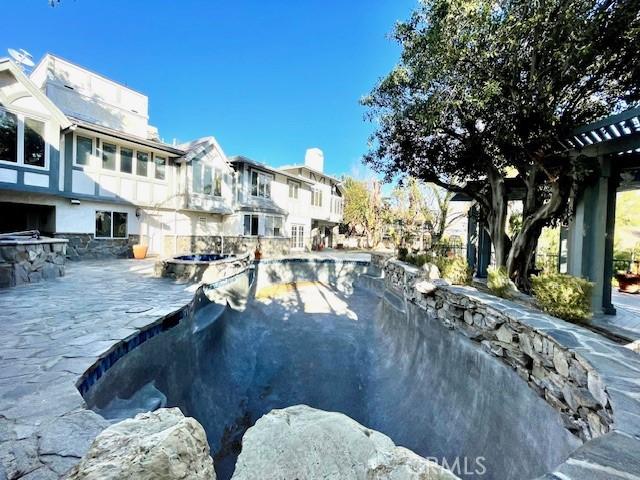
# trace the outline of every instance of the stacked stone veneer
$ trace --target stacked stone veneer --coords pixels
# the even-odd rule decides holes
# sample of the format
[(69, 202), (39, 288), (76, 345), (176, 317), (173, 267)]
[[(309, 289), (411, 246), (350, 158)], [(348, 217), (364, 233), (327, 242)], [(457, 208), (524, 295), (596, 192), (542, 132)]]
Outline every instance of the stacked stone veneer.
[[(422, 270), (399, 261), (379, 258), (373, 264), (382, 263), (385, 288), (395, 292), (424, 309), (431, 318), (437, 318), (447, 327), (458, 331), (479, 344), (489, 353), (513, 368), (524, 381), (560, 413), (566, 428), (584, 441), (603, 435), (609, 431), (613, 422), (612, 412), (608, 394), (598, 373), (585, 359), (559, 342), (554, 336), (562, 338), (562, 330), (549, 330), (549, 326), (561, 321), (539, 312), (476, 290), (470, 287), (459, 287), (442, 284), (430, 294), (419, 293), (415, 285), (422, 280)], [(572, 338), (570, 334), (565, 334), (566, 340)]]
[(164, 259), (157, 262), (154, 267), (154, 274), (158, 277), (166, 277), (181, 281), (210, 283), (217, 280), (235, 275), (235, 274), (245, 270), (251, 262), (250, 254), (246, 254), (213, 261), (201, 261), (181, 260), (173, 258)]
[(132, 246), (140, 242), (140, 235), (130, 235), (125, 239), (97, 238), (92, 234), (78, 233), (61, 233), (54, 236), (69, 240), (67, 251), (67, 258), (71, 260), (93, 259), (116, 258), (131, 258), (133, 254)]
[[(220, 235), (198, 236), (168, 236), (164, 238), (163, 250), (164, 256), (173, 256), (177, 254), (194, 253), (230, 253), (241, 254), (248, 253), (252, 255), (255, 251), (258, 244), (258, 237), (242, 236), (224, 236), (224, 244), (221, 243)], [(260, 237), (261, 251), (264, 257), (268, 257), (287, 254), (290, 252), (290, 239), (286, 237)]]
[(43, 238), (44, 239), (7, 242), (0, 242), (0, 289), (29, 283), (33, 283), (48, 279), (59, 277), (65, 275), (65, 265), (67, 241), (63, 240)]

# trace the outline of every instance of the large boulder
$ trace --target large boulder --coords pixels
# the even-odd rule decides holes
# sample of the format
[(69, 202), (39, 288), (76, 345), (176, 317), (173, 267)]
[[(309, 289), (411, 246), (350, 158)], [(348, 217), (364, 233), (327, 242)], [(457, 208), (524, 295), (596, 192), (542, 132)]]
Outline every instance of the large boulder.
[(305, 405), (299, 405), (280, 410), (273, 410), (261, 418), (244, 434), (241, 451), (232, 480), (252, 480), (258, 478), (262, 480), (302, 479), (345, 480), (357, 479), (368, 480), (453, 480), (459, 478), (437, 465), (404, 448), (395, 446), (391, 439), (381, 433), (368, 429), (343, 414), (314, 409)]
[(139, 414), (134, 417), (110, 426), (97, 436), (89, 450), (78, 465), (71, 470), (68, 480), (177, 480), (181, 479), (198, 480), (211, 480), (216, 478), (204, 429), (195, 419), (184, 416), (178, 407)]

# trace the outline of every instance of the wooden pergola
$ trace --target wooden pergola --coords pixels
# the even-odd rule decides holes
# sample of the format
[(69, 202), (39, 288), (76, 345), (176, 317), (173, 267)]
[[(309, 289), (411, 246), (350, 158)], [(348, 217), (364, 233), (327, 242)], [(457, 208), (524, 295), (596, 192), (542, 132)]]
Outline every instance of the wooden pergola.
[[(616, 314), (611, 299), (611, 280), (613, 273), (613, 256), (616, 202), (616, 192), (640, 188), (640, 108), (632, 108), (576, 129), (570, 137), (559, 142), (561, 146), (570, 156), (588, 156), (597, 160), (600, 170), (598, 178), (586, 187), (578, 200), (575, 213), (568, 227), (562, 229), (559, 257), (559, 270), (573, 275), (583, 277), (595, 283), (592, 299), (592, 309), (597, 313)], [(476, 210), (471, 209), (468, 220), (467, 259), (480, 278), (486, 276), (491, 257), (491, 245), (490, 238)], [(517, 179), (509, 179), (507, 183), (508, 200), (520, 200), (523, 196)], [(471, 200), (458, 194), (453, 200)]]

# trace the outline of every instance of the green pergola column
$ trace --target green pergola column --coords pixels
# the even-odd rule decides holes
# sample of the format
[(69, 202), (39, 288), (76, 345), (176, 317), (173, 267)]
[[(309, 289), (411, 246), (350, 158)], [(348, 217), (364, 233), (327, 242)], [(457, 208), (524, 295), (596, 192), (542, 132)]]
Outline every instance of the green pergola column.
[(599, 162), (601, 171), (598, 179), (586, 188), (576, 207), (575, 215), (569, 226), (567, 234), (567, 272), (572, 275), (586, 278), (595, 283), (592, 296), (592, 306), (594, 313), (615, 314), (615, 310), (611, 302), (611, 285), (615, 215), (615, 206), (617, 183), (617, 173), (613, 170), (610, 157), (600, 157)]

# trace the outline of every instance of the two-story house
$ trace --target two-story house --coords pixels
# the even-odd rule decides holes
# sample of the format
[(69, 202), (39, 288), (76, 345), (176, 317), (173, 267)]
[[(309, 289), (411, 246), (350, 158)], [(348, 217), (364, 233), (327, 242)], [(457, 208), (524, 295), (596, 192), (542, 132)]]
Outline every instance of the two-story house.
[(148, 99), (145, 95), (58, 57), (47, 54), (28, 77), (8, 59), (0, 61), (0, 206), (0, 231), (38, 229), (45, 233), (70, 239), (70, 253), (80, 256), (122, 255), (130, 252), (130, 245), (141, 242), (148, 244), (150, 253), (164, 254), (181, 249), (190, 250), (190, 238), (221, 234), (222, 217), (233, 213), (231, 185), (232, 170), (220, 146), (210, 137), (180, 146), (166, 144), (160, 140), (156, 129), (148, 123)]
[(309, 232), (309, 243), (308, 247), (313, 249), (334, 247), (338, 231), (338, 227), (343, 217), (343, 197), (344, 191), (341, 180), (324, 173), (324, 154), (319, 148), (311, 148), (306, 151), (303, 165), (280, 166), (279, 171), (296, 177), (289, 183), (304, 182), (311, 186), (307, 203), (306, 193), (296, 205), (292, 207), (305, 222), (303, 223)]
[(342, 203), (340, 181), (322, 173), (322, 152), (317, 149), (308, 150), (305, 165), (276, 169), (243, 157), (228, 159), (214, 137), (206, 137), (184, 144), (168, 144), (161, 140), (156, 128), (149, 124), (148, 97), (126, 86), (48, 53), (27, 77), (11, 60), (0, 58), (0, 232), (39, 229), (43, 234), (70, 239), (68, 252), (74, 257), (128, 256), (136, 242), (148, 245), (150, 254), (167, 255), (186, 252), (221, 251), (254, 251), (259, 241), (266, 255), (332, 245), (333, 228), (341, 219)]
[(323, 154), (318, 148), (307, 149), (304, 165), (274, 168), (242, 156), (232, 157), (230, 160), (236, 171), (236, 212), (231, 218), (228, 233), (236, 233), (245, 237), (260, 237), (262, 245), (270, 251), (296, 251), (332, 247), (337, 227), (342, 219), (342, 187), (339, 180), (323, 173)]

